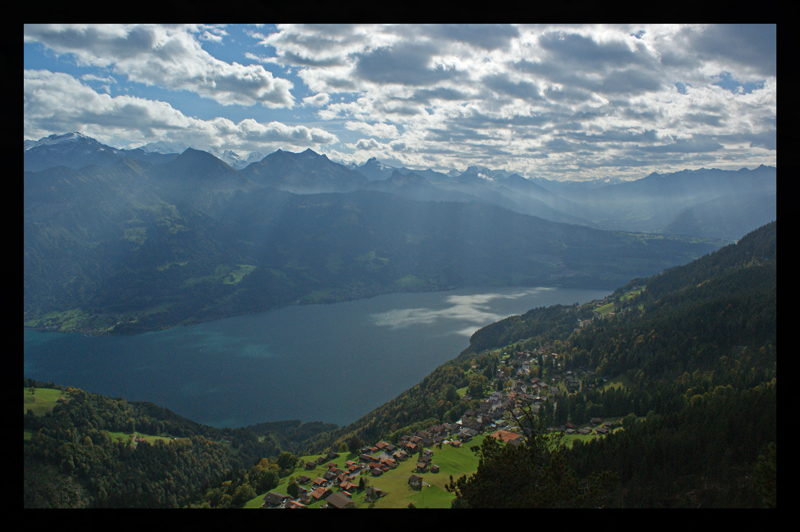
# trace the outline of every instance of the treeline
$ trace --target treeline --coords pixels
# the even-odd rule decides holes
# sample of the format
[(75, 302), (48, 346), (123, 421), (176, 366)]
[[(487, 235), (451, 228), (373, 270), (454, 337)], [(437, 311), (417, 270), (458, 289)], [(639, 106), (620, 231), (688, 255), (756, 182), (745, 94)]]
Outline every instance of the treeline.
[(466, 358), (485, 350), (507, 345), (529, 338), (538, 337), (543, 341), (550, 341), (560, 338), (565, 338), (576, 328), (576, 320), (578, 316), (576, 307), (559, 305), (547, 307), (542, 307), (531, 310), (522, 315), (511, 316), (482, 328), (475, 332), (470, 339), (470, 346), (458, 358)]
[(581, 475), (597, 474), (608, 469), (620, 475), (620, 483), (607, 504), (622, 507), (773, 507), (777, 503), (774, 490), (775, 472), (764, 471), (762, 463), (770, 457), (774, 465), (777, 433), (777, 396), (775, 380), (750, 389), (738, 391), (723, 386), (703, 394), (703, 400), (693, 401), (683, 410), (664, 415), (649, 415), (645, 421), (637, 422), (632, 416), (624, 419), (624, 430), (613, 435), (584, 443), (576, 441), (571, 452), (567, 454), (570, 465)]

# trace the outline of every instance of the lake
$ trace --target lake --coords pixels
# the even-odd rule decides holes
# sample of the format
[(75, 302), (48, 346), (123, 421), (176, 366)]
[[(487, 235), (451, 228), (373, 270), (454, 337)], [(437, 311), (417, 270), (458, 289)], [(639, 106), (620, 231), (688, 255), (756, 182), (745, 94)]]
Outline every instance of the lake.
[(198, 422), (218, 427), (241, 427), (261, 422), (296, 419), (347, 425), (414, 385), (447, 360), (453, 359), (469, 345), (469, 338), (478, 328), (536, 307), (587, 302), (610, 294), (605, 290), (515, 287), (464, 288), (445, 292), (387, 294), (368, 299), (322, 305), (302, 305), (132, 336), (92, 337), (76, 334), (24, 331), (24, 376), (131, 401), (149, 401)]

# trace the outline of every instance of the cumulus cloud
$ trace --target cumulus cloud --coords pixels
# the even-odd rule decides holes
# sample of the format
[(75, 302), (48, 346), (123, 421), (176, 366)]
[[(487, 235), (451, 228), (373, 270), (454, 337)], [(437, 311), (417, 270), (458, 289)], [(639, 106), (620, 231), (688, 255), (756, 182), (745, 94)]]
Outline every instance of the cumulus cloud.
[(337, 142), (337, 137), (323, 129), (288, 125), (278, 122), (261, 123), (251, 119), (244, 119), (237, 123), (222, 117), (206, 120), (188, 117), (165, 102), (149, 100), (125, 95), (112, 97), (107, 94), (101, 94), (67, 74), (38, 70), (26, 70), (24, 76), (24, 127), (26, 138), (37, 139), (54, 132), (81, 131), (102, 141), (116, 137), (128, 139), (132, 144), (162, 140), (180, 141), (198, 148), (216, 147), (246, 151), (264, 150), (265, 145), (276, 148), (283, 146), (310, 147)]
[(350, 121), (345, 123), (345, 127), (350, 130), (360, 131), (368, 135), (387, 138), (395, 138), (399, 136), (398, 130), (395, 125), (382, 123), (376, 124), (372, 124), (365, 122), (358, 122)]
[(303, 106), (322, 107), (330, 101), (330, 96), (326, 93), (319, 93), (312, 96), (307, 97), (303, 99)]
[[(126, 76), (131, 81), (160, 86), (175, 90), (186, 90), (214, 100), (223, 105), (253, 105), (259, 103), (268, 107), (292, 106), (294, 100), (290, 92), (293, 84), (286, 79), (276, 78), (261, 65), (242, 65), (235, 62), (227, 63), (217, 59), (203, 49), (195, 35), (200, 30), (195, 26), (169, 28), (161, 26), (139, 25), (24, 25), (24, 42), (38, 42), (59, 54), (72, 54), (82, 64), (111, 68), (115, 73)], [(217, 30), (216, 34), (206, 30), (200, 35), (208, 40), (221, 40), (223, 33)]]

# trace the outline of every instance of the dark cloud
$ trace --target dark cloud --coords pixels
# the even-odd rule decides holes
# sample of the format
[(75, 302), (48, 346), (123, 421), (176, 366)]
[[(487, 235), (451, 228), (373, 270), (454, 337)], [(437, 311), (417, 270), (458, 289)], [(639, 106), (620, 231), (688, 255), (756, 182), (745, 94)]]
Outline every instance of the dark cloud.
[(542, 100), (544, 99), (538, 86), (534, 83), (527, 81), (513, 81), (508, 74), (504, 73), (485, 77), (481, 80), (484, 86), (498, 93), (525, 100)]
[(444, 81), (456, 79), (461, 75), (457, 70), (447, 69), (440, 65), (433, 67), (431, 57), (436, 51), (434, 47), (426, 44), (403, 43), (389, 48), (379, 48), (363, 55), (358, 58), (355, 70), (356, 75), (365, 80), (377, 83), (396, 83), (405, 85), (418, 86), (432, 85)]
[(340, 66), (346, 64), (345, 58), (347, 57), (341, 56), (326, 58), (311, 58), (295, 53), (287, 51), (282, 51), (279, 56), (281, 64), (295, 66), (306, 66), (319, 68), (323, 67)]
[[(636, 95), (646, 92), (660, 90), (663, 85), (658, 72), (650, 69), (632, 68), (613, 70), (604, 74), (600, 79), (589, 75), (594, 73), (591, 68), (576, 67), (565, 62), (532, 62), (524, 60), (515, 63), (514, 67), (522, 71), (544, 78), (553, 83), (568, 87), (569, 93), (573, 98), (580, 97), (582, 90), (591, 93)], [(558, 98), (558, 94), (554, 91), (553, 95)], [(546, 93), (549, 98), (551, 93)]]
[(554, 60), (572, 65), (579, 64), (591, 71), (603, 70), (607, 67), (623, 67), (633, 65), (643, 65), (653, 61), (653, 59), (643, 46), (637, 45), (635, 50), (630, 48), (626, 42), (616, 41), (600, 43), (589, 37), (575, 33), (568, 33), (561, 31), (556, 32), (547, 32), (539, 36), (538, 41), (541, 46), (553, 54)]
[(599, 83), (595, 83), (590, 80), (585, 81), (585, 88), (601, 93), (608, 94), (624, 94), (635, 95), (647, 92), (656, 91), (662, 89), (662, 84), (658, 74), (631, 68), (626, 70), (619, 70), (612, 72), (608, 75)]
[(582, 131), (578, 133), (571, 133), (567, 135), (570, 138), (579, 141), (597, 143), (603, 142), (616, 143), (652, 144), (660, 141), (655, 130), (647, 130), (643, 132), (637, 132), (625, 130), (618, 130), (614, 129), (603, 132), (599, 134), (588, 134)]
[(776, 24), (733, 24), (731, 25), (714, 25), (699, 29), (688, 27), (682, 29), (680, 36), (687, 41), (686, 51), (703, 59), (724, 59), (750, 68), (754, 71), (766, 76), (775, 76), (777, 51)]
[(717, 127), (721, 127), (724, 125), (725, 119), (719, 115), (706, 113), (688, 113), (683, 115), (682, 120), (693, 123), (698, 123)]
[(36, 40), (58, 52), (72, 52), (80, 55), (82, 51), (88, 51), (95, 55), (110, 56), (120, 59), (125, 59), (152, 52), (157, 40), (156, 32), (151, 28), (144, 26), (137, 26), (132, 28), (125, 34), (112, 35), (101, 27), (92, 26), (80, 27), (51, 27), (44, 25), (24, 25), (24, 33), (27, 38)]
[(511, 41), (519, 35), (519, 31), (515, 26), (496, 24), (447, 24), (443, 25), (435, 25), (428, 27), (431, 36), (466, 43), (489, 51), (508, 47)]
[(477, 141), (494, 141), (503, 140), (498, 136), (487, 133), (481, 130), (470, 128), (451, 125), (448, 129), (434, 128), (426, 129), (425, 139), (432, 141), (452, 143), (459, 143)]
[(659, 118), (660, 114), (657, 112), (648, 110), (644, 111), (639, 111), (629, 106), (618, 106), (618, 111), (622, 117), (631, 120), (641, 121), (654, 122)]
[(766, 131), (755, 133), (749, 132), (730, 135), (721, 135), (714, 137), (719, 141), (733, 144), (738, 143), (747, 143), (752, 148), (761, 148), (771, 150), (777, 150), (777, 137), (775, 128)]
[(643, 147), (642, 150), (649, 153), (702, 153), (723, 150), (724, 146), (715, 140), (710, 138), (706, 138), (698, 136), (688, 139), (678, 139), (674, 142), (670, 144)]
[(582, 89), (570, 86), (565, 86), (560, 89), (552, 86), (546, 88), (544, 92), (545, 97), (549, 100), (561, 103), (581, 103), (591, 99), (592, 97), (591, 93)]
[(511, 117), (503, 117), (485, 114), (476, 111), (467, 116), (452, 119), (451, 123), (457, 123), (459, 126), (480, 129), (481, 128), (495, 128), (522, 127), (540, 127), (553, 124), (555, 122), (564, 120), (569, 117), (562, 113), (535, 113), (528, 115), (515, 115)]
[(412, 96), (407, 100), (429, 105), (433, 100), (454, 101), (468, 99), (468, 95), (461, 91), (445, 87), (438, 87), (430, 89), (421, 89), (415, 90)]

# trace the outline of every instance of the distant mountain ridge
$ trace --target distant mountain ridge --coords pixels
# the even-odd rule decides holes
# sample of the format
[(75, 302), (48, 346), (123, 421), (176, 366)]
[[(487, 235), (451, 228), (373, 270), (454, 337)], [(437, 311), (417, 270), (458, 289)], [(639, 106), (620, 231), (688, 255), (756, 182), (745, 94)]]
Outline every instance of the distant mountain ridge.
[[(527, 214), (537, 200), (516, 193), (503, 185), (490, 188), (437, 185), (419, 174), (394, 172), (388, 180), (374, 181), (311, 150), (298, 153), (278, 151), (239, 171), (206, 152), (189, 148), (166, 163), (157, 164), (116, 154), (112, 165), (92, 164), (75, 169), (62, 165), (24, 174), (24, 268), (25, 322), (30, 326), (47, 330), (78, 330), (101, 333), (139, 332), (272, 308), (286, 304), (338, 301), (390, 292), (438, 290), (489, 284), (612, 288), (631, 277), (651, 274), (717, 248), (722, 243), (683, 237), (655, 238), (611, 232), (551, 221)], [(534, 207), (555, 217), (569, 217), (543, 204)], [(74, 146), (92, 145), (78, 138), (69, 153), (75, 154)], [(519, 178), (496, 178), (513, 186)]]
[[(299, 154), (279, 150), (267, 156), (254, 152), (245, 160), (229, 149), (212, 156), (230, 169), (223, 173), (239, 172), (240, 177), (258, 186), (268, 186), (295, 193), (347, 192), (355, 190), (382, 190), (420, 201), (482, 202), (553, 221), (582, 225), (601, 229), (681, 234), (735, 240), (754, 228), (776, 218), (776, 205), (767, 200), (752, 202), (746, 207), (741, 200), (742, 195), (764, 198), (777, 194), (776, 168), (763, 165), (752, 170), (745, 168), (735, 171), (712, 169), (685, 170), (666, 174), (654, 173), (635, 181), (622, 181), (613, 178), (592, 182), (557, 182), (474, 165), (461, 172), (453, 170), (447, 173), (393, 167), (372, 158), (361, 165), (342, 165), (308, 149)], [(201, 152), (175, 143), (155, 142), (133, 150), (122, 150), (106, 146), (79, 132), (63, 135), (52, 135), (36, 141), (25, 141), (24, 169), (37, 172), (58, 165), (76, 169), (92, 164), (108, 167), (124, 157), (161, 166), (180, 157), (180, 153), (159, 153), (172, 148)], [(714, 201), (713, 216), (707, 209), (691, 223), (685, 222), (688, 214)], [(723, 214), (743, 209), (751, 209), (747, 216), (734, 218)], [(209, 167), (219, 168), (217, 163), (208, 158)], [(408, 177), (403, 181), (394, 173)]]

